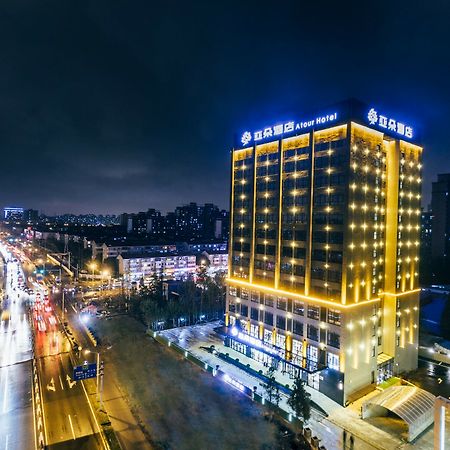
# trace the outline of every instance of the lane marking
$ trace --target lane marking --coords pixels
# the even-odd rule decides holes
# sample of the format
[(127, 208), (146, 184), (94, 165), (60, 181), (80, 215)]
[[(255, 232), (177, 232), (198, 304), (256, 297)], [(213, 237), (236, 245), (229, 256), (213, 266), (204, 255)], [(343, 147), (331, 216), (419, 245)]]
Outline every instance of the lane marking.
[(68, 418), (70, 423), (71, 431), (72, 431), (73, 439), (76, 440), (76, 438), (72, 422), (70, 414), (68, 414)]
[(64, 390), (64, 386), (60, 375), (58, 375), (60, 383), (62, 390)]

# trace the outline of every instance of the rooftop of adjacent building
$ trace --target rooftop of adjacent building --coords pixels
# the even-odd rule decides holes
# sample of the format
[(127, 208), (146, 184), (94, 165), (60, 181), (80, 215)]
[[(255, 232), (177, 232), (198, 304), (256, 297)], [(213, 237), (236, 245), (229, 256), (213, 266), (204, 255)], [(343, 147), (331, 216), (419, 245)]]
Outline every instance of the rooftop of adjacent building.
[(197, 256), (193, 253), (179, 252), (151, 252), (129, 253), (123, 253), (116, 258), (120, 258), (124, 260), (137, 259), (143, 259), (158, 258), (165, 257), (163, 258), (172, 257), (193, 257)]

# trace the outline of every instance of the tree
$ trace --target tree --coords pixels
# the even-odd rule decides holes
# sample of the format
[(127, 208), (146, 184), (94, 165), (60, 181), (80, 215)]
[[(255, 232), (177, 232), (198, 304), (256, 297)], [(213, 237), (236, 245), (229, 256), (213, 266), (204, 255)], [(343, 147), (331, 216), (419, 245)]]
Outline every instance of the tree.
[[(278, 406), (281, 399), (281, 396), (278, 384), (276, 380), (275, 375), (277, 367), (272, 365), (268, 370), (265, 375), (267, 381), (261, 384), (265, 392), (265, 397), (269, 403), (269, 408), (273, 410), (274, 406)], [(271, 421), (273, 418), (273, 412), (272, 410)]]
[(298, 375), (296, 379), (295, 379), (291, 394), (288, 400), (288, 404), (291, 408), (297, 418), (302, 418), (304, 422), (308, 421), (310, 417), (311, 408), (310, 399), (310, 394), (306, 391), (305, 386), (305, 382)]

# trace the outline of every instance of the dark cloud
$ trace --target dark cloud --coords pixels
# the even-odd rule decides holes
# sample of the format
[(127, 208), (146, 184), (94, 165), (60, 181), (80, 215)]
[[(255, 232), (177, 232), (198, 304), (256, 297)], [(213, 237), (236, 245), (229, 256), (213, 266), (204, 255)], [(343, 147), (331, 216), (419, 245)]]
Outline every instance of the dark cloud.
[(429, 198), (430, 182), (437, 172), (450, 171), (446, 125), (450, 112), (450, 59), (446, 29), (450, 6), (447, 2), (365, 2), (199, 2), (112, 2), (108, 1), (76, 2), (11, 0), (0, 5), (0, 145), (2, 151), (0, 204), (16, 204), (52, 212), (124, 212), (155, 207), (165, 211), (187, 201), (212, 201), (224, 207), (228, 205), (229, 155), (234, 131), (329, 104), (351, 96), (379, 105), (419, 123), (424, 130), (425, 158), (425, 200)]

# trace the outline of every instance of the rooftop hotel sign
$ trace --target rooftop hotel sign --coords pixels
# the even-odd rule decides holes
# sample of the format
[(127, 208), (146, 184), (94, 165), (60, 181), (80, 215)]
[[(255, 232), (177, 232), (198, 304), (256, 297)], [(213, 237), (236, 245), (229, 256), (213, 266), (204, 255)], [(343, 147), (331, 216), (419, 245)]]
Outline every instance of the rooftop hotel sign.
[(315, 129), (319, 129), (344, 123), (348, 121), (354, 121), (365, 125), (383, 132), (395, 138), (410, 140), (417, 140), (419, 132), (408, 124), (382, 112), (372, 107), (356, 101), (348, 101), (330, 108), (329, 113), (312, 116), (307, 120), (283, 122), (254, 131), (246, 131), (236, 136), (236, 141), (237, 147), (245, 146), (244, 147), (256, 145), (261, 143), (285, 138)]
[(310, 129), (315, 126), (322, 125), (336, 121), (338, 116), (337, 112), (324, 115), (304, 121), (294, 122), (296, 121), (291, 121), (267, 127), (261, 130), (255, 131), (253, 133), (246, 131), (242, 134), (241, 143), (246, 146), (253, 142), (256, 143), (272, 138), (281, 137)]
[(372, 107), (367, 114), (367, 119), (370, 125), (374, 125), (378, 127), (386, 130), (395, 134), (408, 138), (413, 139), (413, 127), (409, 126), (390, 117), (381, 114)]

